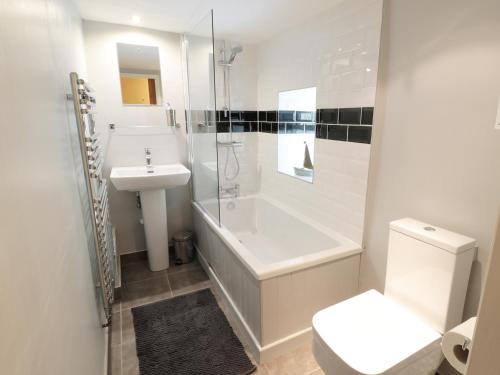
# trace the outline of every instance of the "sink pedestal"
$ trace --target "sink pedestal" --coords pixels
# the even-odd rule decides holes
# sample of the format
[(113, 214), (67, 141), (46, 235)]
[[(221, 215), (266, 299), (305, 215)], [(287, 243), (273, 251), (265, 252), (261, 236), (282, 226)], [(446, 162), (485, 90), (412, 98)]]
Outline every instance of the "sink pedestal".
[(168, 238), (167, 221), (166, 195), (164, 189), (148, 190), (140, 191), (141, 202), (144, 225), (149, 266), (152, 271), (159, 271), (169, 268)]
[(122, 191), (140, 192), (149, 266), (152, 271), (159, 271), (169, 268), (168, 240), (167, 219), (166, 194), (165, 189), (173, 187), (185, 185), (188, 183), (191, 173), (188, 169), (181, 164), (169, 164), (167, 165), (119, 167), (113, 167), (111, 171), (110, 178), (116, 189)]

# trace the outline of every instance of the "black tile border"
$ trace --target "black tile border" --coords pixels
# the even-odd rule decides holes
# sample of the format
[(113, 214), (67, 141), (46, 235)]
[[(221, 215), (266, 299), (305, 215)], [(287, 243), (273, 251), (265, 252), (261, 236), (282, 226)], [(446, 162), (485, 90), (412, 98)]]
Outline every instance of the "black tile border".
[(290, 134), (315, 133), (317, 139), (370, 144), (371, 140), (374, 107), (351, 107), (349, 108), (320, 108), (313, 112), (303, 111), (278, 111), (274, 110), (258, 111), (249, 110), (239, 111), (231, 111), (231, 122), (229, 118), (229, 113), (222, 110), (215, 111), (217, 121), (213, 121), (214, 111), (191, 111), (196, 120), (208, 121), (209, 127), (202, 127), (196, 131), (201, 132), (211, 132), (228, 133), (232, 122), (234, 132), (259, 132), (272, 134), (285, 133)]

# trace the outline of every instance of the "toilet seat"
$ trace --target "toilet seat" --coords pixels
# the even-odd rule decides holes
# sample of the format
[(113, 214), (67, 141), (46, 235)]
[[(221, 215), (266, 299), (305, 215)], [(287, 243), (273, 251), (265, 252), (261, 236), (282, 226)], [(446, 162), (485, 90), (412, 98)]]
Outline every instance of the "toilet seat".
[[(351, 375), (400, 374), (404, 373), (413, 374), (429, 374), (436, 370), (442, 359), (440, 346), (441, 334), (431, 328), (416, 316), (380, 293), (374, 289), (320, 311), (313, 316), (313, 333), (314, 337), (313, 348), (319, 364), (327, 374)], [(409, 372), (408, 368), (416, 368)]]

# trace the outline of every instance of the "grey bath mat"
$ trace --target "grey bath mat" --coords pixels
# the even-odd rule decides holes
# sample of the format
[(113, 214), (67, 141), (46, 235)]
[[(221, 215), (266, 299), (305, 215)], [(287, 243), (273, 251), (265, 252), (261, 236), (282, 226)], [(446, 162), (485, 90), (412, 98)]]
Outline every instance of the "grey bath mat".
[(240, 341), (236, 336), (210, 290), (204, 290), (132, 309), (140, 371), (140, 375), (243, 375), (252, 373), (256, 368), (247, 356)]

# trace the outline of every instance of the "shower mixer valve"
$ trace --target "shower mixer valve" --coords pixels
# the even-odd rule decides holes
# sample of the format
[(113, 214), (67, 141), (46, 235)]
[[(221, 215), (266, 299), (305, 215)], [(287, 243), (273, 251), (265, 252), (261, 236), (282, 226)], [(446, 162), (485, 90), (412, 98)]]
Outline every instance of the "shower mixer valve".
[(236, 198), (240, 196), (240, 185), (238, 184), (233, 184), (235, 185), (223, 186), (219, 187), (219, 197), (222, 198)]

